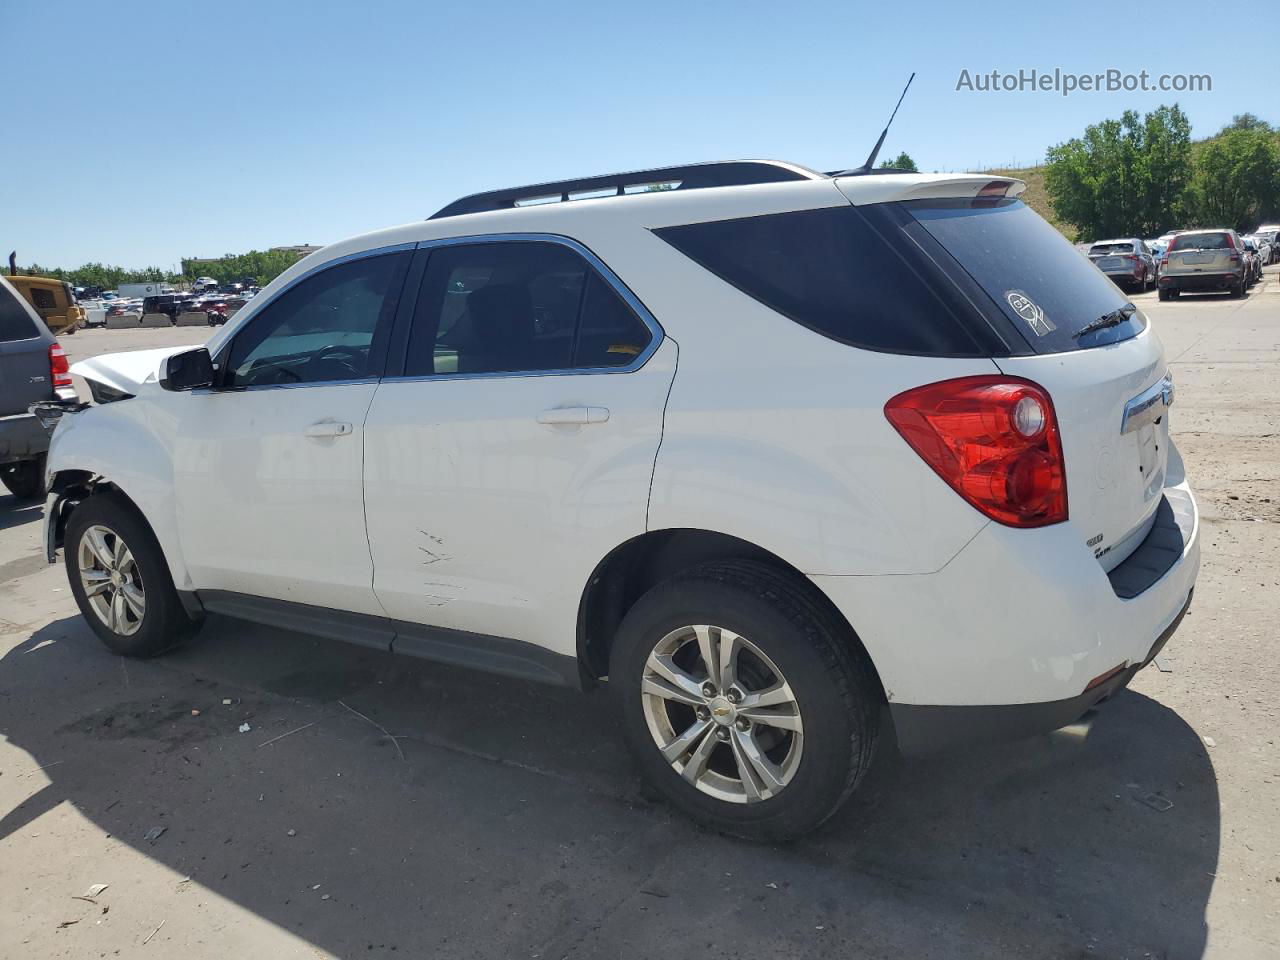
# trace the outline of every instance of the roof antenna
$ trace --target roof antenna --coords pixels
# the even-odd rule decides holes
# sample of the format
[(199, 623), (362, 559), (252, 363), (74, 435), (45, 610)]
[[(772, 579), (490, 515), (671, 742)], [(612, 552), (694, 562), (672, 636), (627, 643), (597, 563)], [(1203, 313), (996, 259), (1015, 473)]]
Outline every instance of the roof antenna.
[(915, 76), (913, 71), (886, 125), (864, 165), (854, 172), (858, 173), (866, 173), (870, 172), (898, 110)]

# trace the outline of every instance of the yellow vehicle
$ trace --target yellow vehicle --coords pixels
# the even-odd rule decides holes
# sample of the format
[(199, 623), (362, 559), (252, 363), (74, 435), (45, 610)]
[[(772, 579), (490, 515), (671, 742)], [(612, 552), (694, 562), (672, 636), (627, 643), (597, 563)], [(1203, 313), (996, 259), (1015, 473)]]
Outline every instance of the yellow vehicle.
[(51, 278), (15, 275), (10, 275), (6, 279), (32, 306), (54, 334), (73, 333), (85, 320), (86, 314), (83, 308), (78, 305), (72, 284)]

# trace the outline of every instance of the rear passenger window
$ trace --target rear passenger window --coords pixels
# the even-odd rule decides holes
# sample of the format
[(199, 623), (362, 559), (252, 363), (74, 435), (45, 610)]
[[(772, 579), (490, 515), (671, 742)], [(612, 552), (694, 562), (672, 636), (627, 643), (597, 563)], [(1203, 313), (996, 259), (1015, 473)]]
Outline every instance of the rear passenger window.
[(627, 365), (645, 349), (651, 336), (648, 329), (612, 289), (580, 255), (562, 244), (536, 241), (446, 245), (431, 252), (421, 286), (410, 337), (405, 370), (406, 376), (530, 372)]
[(36, 309), (52, 309), (56, 308), (56, 301), (53, 292), (47, 289), (36, 287), (32, 287), (30, 291), (32, 296), (32, 302)]
[(18, 297), (6, 286), (0, 285), (0, 342), (6, 342), (29, 339), (38, 335), (38, 329), (34, 326), (31, 317)]
[(612, 287), (591, 269), (588, 274), (575, 355), (574, 367), (602, 367), (627, 365), (647, 347), (651, 336), (649, 330)]
[(879, 235), (852, 205), (656, 229), (655, 233), (699, 264), (748, 295), (807, 328), (841, 342), (874, 350), (927, 355), (976, 355), (983, 352), (977, 341), (920, 274)]

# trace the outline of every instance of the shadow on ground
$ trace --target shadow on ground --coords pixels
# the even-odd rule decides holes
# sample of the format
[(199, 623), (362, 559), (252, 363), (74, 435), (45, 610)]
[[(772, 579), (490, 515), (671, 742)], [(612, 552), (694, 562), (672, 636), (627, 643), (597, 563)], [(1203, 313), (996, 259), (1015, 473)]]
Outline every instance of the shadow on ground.
[[(50, 624), (0, 660), (0, 733), (32, 756), (52, 782), (0, 818), (1, 839), (64, 801), (147, 856), (344, 959), (402, 951), (433, 957), (877, 956), (1200, 957), (1205, 943), (1204, 916), (1219, 848), (1219, 804), (1213, 770), (1200, 740), (1179, 717), (1147, 697), (1125, 692), (1102, 710), (1086, 739), (1047, 738), (911, 764), (882, 766), (863, 795), (821, 832), (787, 848), (757, 846), (709, 834), (643, 797), (617, 741), (605, 694), (585, 696), (430, 665), (213, 617), (197, 641), (161, 661), (122, 661), (106, 652), (77, 617)], [(1139, 800), (1155, 792), (1174, 802), (1161, 812)], [(142, 837), (154, 824), (168, 829), (154, 845)], [(396, 735), (394, 742), (352, 709)]]

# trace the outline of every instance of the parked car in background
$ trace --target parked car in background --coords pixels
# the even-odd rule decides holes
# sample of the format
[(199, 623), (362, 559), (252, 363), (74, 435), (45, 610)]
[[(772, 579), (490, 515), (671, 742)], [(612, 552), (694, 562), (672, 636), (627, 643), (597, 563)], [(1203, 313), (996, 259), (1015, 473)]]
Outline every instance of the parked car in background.
[(72, 334), (85, 321), (85, 312), (78, 304), (73, 287), (70, 283), (53, 278), (12, 275), (7, 278), (14, 289), (23, 296), (54, 334)]
[(1156, 263), (1146, 243), (1137, 237), (1094, 242), (1087, 255), (1101, 271), (1118, 284), (1142, 292), (1156, 284), (1157, 274)]
[(1262, 279), (1263, 263), (1257, 244), (1251, 236), (1240, 237), (1245, 256), (1247, 284), (1251, 285)]
[(194, 298), (191, 294), (162, 294), (158, 295), (145, 297), (142, 302), (142, 310), (143, 314), (152, 313), (160, 313), (167, 314), (171, 320), (176, 318), (177, 314), (185, 311)]
[(1278, 245), (1276, 241), (1268, 241), (1264, 235), (1260, 237), (1255, 237), (1255, 241), (1259, 244), (1259, 250), (1264, 262), (1264, 266), (1274, 264), (1280, 257), (1278, 254)]
[[(71, 590), (90, 628), (117, 654), (152, 657), (193, 632), (207, 610), (434, 659), (579, 688), (604, 684), (643, 776), (674, 805), (721, 831), (774, 840), (815, 828), (841, 807), (889, 740), (912, 753), (1054, 730), (1119, 692), (1161, 649), (1188, 608), (1199, 565), (1198, 511), (1169, 431), (1173, 389), (1164, 349), (1141, 312), (1020, 198), (1024, 184), (986, 174), (824, 175), (790, 164), (750, 161), (654, 170), (497, 191), (456, 200), (430, 219), (340, 242), (288, 269), (201, 348), (98, 356), (75, 366), (105, 402), (63, 414), (51, 447), (45, 542), (50, 560), (62, 545)], [(669, 191), (626, 190), (676, 181)]]
[(1157, 280), (1159, 275), (1161, 263), (1167, 251), (1168, 241), (1161, 239), (1154, 239), (1145, 241), (1151, 253), (1152, 258), (1155, 265)]
[(1271, 238), (1269, 234), (1265, 233), (1256, 233), (1251, 236), (1258, 248), (1258, 253), (1264, 267), (1273, 263), (1277, 258), (1277, 245), (1275, 240)]
[(1159, 280), (1159, 299), (1164, 300), (1178, 297), (1183, 291), (1202, 292), (1227, 291), (1233, 297), (1244, 296), (1248, 280), (1248, 269), (1243, 244), (1234, 229), (1209, 229), (1180, 232), (1172, 241), (1162, 264)]
[(1261, 224), (1253, 234), (1256, 238), (1260, 237), (1264, 238), (1271, 247), (1271, 252), (1272, 262), (1280, 261), (1280, 224), (1269, 224)]
[(43, 492), (45, 458), (49, 443), (49, 432), (27, 408), (37, 401), (58, 399), (73, 400), (75, 396), (65, 352), (40, 315), (9, 281), (0, 276), (0, 482), (18, 498), (36, 498)]

